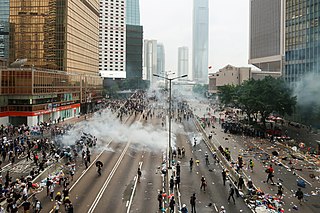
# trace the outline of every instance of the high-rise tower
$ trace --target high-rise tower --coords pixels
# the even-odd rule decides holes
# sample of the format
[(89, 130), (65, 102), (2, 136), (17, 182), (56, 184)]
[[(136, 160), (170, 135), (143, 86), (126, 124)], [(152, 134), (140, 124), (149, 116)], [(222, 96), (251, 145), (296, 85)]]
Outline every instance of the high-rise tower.
[(144, 40), (144, 51), (143, 55), (144, 55), (143, 59), (144, 69), (144, 80), (146, 80), (150, 81), (150, 85), (152, 85), (154, 83), (155, 77), (152, 75), (157, 73), (157, 40)]
[(265, 71), (280, 71), (282, 70), (284, 51), (284, 21), (285, 13), (284, 0), (250, 0), (250, 32), (249, 63), (254, 65), (259, 68)]
[(126, 3), (126, 75), (127, 79), (135, 82), (134, 86), (139, 87), (139, 83), (142, 81), (142, 65), (143, 43), (143, 28), (140, 24), (140, 17), (139, 0), (127, 0)]
[(187, 74), (189, 77), (189, 54), (188, 47), (179, 47), (178, 50), (178, 76), (181, 76)]
[(209, 34), (209, 7), (208, 0), (194, 0), (193, 7), (193, 34), (192, 67), (192, 72), (193, 74), (192, 79), (198, 83), (208, 83), (208, 52), (209, 38), (208, 40)]
[(165, 71), (165, 52), (164, 45), (162, 43), (158, 43), (157, 46), (157, 74), (162, 75), (164, 75)]
[(100, 0), (100, 28), (99, 33), (100, 37), (99, 42), (99, 70), (102, 77), (107, 78), (113, 79), (122, 78), (126, 78), (126, 10), (125, 12), (126, 5), (126, 1)]

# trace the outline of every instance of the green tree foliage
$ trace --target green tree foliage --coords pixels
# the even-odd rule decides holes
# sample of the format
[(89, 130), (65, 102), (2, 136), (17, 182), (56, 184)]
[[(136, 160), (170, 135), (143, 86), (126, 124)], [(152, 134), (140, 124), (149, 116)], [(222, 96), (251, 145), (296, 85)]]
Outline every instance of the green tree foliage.
[(229, 85), (219, 88), (220, 92), (220, 99), (222, 103), (228, 105), (232, 105), (239, 108), (244, 111), (248, 115), (252, 115), (258, 113), (260, 113), (263, 122), (265, 122), (265, 119), (273, 112), (277, 113), (282, 116), (286, 114), (290, 115), (292, 114), (296, 104), (296, 97), (292, 97), (292, 92), (282, 79), (277, 79), (269, 76), (261, 80), (249, 80), (238, 86)]

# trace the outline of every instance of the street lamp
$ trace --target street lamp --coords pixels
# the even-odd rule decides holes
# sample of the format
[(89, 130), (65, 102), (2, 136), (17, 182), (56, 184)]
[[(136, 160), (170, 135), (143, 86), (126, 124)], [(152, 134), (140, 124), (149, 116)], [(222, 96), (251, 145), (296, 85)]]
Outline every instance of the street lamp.
[(165, 79), (165, 80), (169, 81), (169, 130), (168, 128), (169, 134), (169, 164), (168, 169), (171, 169), (172, 163), (172, 155), (171, 138), (171, 107), (172, 103), (171, 96), (171, 90), (172, 80), (176, 80), (175, 79), (187, 77), (189, 75), (184, 75), (172, 78), (164, 77), (166, 76), (161, 76), (157, 74), (153, 74), (153, 76)]

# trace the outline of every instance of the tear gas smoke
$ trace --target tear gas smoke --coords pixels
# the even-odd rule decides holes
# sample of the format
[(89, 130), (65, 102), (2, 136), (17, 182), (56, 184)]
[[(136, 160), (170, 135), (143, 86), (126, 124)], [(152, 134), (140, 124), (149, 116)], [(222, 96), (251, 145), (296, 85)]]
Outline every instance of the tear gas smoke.
[(98, 138), (97, 147), (99, 149), (107, 149), (107, 144), (112, 140), (113, 142), (122, 143), (130, 141), (134, 144), (135, 143), (143, 145), (141, 146), (146, 146), (153, 150), (165, 150), (167, 143), (167, 134), (165, 130), (148, 124), (144, 125), (143, 126), (141, 122), (137, 122), (130, 126), (126, 124), (121, 123), (119, 120), (110, 110), (106, 109), (100, 114), (95, 114), (93, 118), (89, 120), (81, 122), (75, 125), (73, 129), (66, 135), (62, 139), (62, 143), (65, 145), (71, 145), (75, 143), (75, 141), (79, 139), (83, 132), (88, 133)]
[(297, 98), (298, 105), (305, 106), (315, 105), (320, 106), (320, 76), (312, 73), (309, 74), (304, 76), (297, 84), (294, 90), (294, 94), (298, 97)]

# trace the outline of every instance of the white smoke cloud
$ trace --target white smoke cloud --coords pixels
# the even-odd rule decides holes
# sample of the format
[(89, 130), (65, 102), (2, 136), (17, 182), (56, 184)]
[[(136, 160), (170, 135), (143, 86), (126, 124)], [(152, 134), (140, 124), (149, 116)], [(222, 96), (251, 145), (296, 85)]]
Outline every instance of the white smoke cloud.
[(298, 105), (303, 106), (309, 106), (316, 105), (320, 106), (320, 76), (312, 73), (309, 74), (304, 76), (301, 81), (298, 82), (294, 90), (294, 93), (297, 97), (297, 101)]
[(167, 132), (159, 126), (154, 126), (147, 123), (144, 125), (140, 122), (136, 122), (130, 126), (128, 124), (122, 123), (119, 120), (110, 110), (106, 110), (99, 114), (95, 114), (93, 118), (79, 123), (75, 125), (73, 129), (66, 135), (62, 139), (63, 144), (67, 146), (74, 144), (76, 140), (80, 139), (82, 133), (89, 133), (94, 136), (98, 139), (97, 146), (98, 144), (98, 149), (103, 149), (108, 150), (107, 145), (111, 140), (117, 143), (122, 143), (130, 141), (134, 144), (136, 143), (149, 148), (153, 150), (165, 150), (167, 143)]

